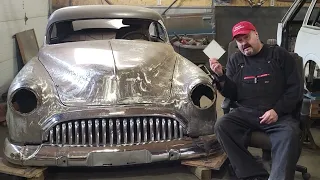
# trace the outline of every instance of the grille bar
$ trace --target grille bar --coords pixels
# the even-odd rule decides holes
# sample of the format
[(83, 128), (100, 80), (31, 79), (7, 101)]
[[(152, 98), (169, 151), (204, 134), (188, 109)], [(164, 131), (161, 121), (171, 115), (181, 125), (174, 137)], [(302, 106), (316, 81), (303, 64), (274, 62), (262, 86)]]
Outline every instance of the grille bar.
[(70, 121), (68, 124), (68, 133), (69, 137), (68, 135), (69, 140), (67, 141), (72, 142), (73, 142), (73, 137), (72, 128), (72, 124)]
[(126, 118), (102, 119), (74, 120), (57, 124), (49, 130), (48, 143), (60, 145), (80, 145), (98, 146), (129, 145), (135, 144), (170, 140), (182, 138), (183, 136), (183, 127), (178, 121), (170, 118), (158, 117), (138, 117), (136, 118)]
[[(76, 138), (75, 143), (75, 144), (79, 144), (80, 140), (79, 126), (79, 122), (77, 120), (75, 123), (74, 121), (75, 135), (75, 140)], [(72, 135), (71, 133), (70, 135)], [(70, 143), (72, 143), (71, 141)]]

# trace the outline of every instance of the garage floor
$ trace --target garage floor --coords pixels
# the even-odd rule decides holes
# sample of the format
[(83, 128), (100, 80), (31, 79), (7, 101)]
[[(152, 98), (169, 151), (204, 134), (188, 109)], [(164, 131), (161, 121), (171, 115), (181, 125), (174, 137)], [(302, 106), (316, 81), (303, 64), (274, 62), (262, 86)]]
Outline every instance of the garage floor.
[[(96, 180), (151, 180), (149, 179), (158, 180), (198, 180), (195, 176), (189, 172), (187, 167), (183, 166), (176, 162), (170, 163), (162, 163), (151, 165), (146, 165), (122, 168), (97, 168), (93, 169), (87, 168), (50, 168), (46, 179), (51, 180)], [(313, 180), (320, 180), (320, 173), (319, 169), (320, 163), (320, 150), (311, 150), (305, 147), (298, 163), (307, 167), (308, 171), (311, 175)], [(0, 152), (1, 158), (3, 155), (3, 151), (2, 153), (4, 139), (7, 135), (7, 131), (5, 127), (0, 127)], [(228, 175), (225, 171), (222, 171), (214, 173), (213, 178), (215, 180), (221, 179), (222, 180), (229, 180)], [(320, 145), (320, 128), (313, 128), (312, 133), (318, 145)], [(219, 116), (223, 115), (220, 108), (221, 97), (220, 95), (218, 98), (218, 106)], [(253, 148), (249, 150), (255, 155), (260, 155), (260, 151)], [(302, 180), (301, 173), (296, 173), (296, 180)], [(11, 179), (6, 176), (0, 174), (0, 179)]]

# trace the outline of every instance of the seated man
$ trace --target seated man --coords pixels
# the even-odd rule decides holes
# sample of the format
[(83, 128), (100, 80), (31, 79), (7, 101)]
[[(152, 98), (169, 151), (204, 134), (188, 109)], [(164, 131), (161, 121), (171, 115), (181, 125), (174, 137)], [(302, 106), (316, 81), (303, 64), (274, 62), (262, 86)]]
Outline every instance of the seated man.
[[(219, 82), (218, 89), (223, 96), (237, 102), (239, 106), (229, 113), (220, 118), (216, 123), (215, 128), (215, 132), (220, 143), (227, 154), (235, 172), (237, 177), (242, 179), (281, 180), (293, 180), (295, 173), (295, 167), (300, 155), (299, 132), (300, 134), (299, 120), (294, 118), (294, 114), (297, 107), (303, 96), (303, 88), (295, 62), (292, 56), (283, 48), (276, 46), (269, 46), (261, 42), (255, 27), (250, 22), (242, 21), (235, 25), (232, 30), (233, 38), (236, 42), (240, 51), (232, 55), (228, 61), (225, 73), (220, 63), (215, 59), (210, 59), (210, 67), (216, 75)], [(246, 135), (254, 130), (260, 130), (266, 132), (269, 136), (272, 143), (272, 167), (270, 176), (263, 166), (257, 163), (246, 147)]]

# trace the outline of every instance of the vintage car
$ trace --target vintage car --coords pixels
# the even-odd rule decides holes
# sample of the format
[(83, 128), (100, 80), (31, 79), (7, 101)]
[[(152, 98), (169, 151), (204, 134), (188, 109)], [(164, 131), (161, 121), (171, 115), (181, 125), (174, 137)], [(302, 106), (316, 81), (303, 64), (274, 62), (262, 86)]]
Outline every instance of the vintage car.
[(147, 8), (115, 5), (87, 5), (61, 8), (52, 13), (48, 21), (43, 45), (40, 49), (38, 55), (29, 61), (16, 76), (9, 89), (7, 102), (8, 108), (7, 117), (9, 134), (5, 141), (4, 153), (9, 162), (20, 165), (43, 166), (117, 166), (194, 158), (201, 157), (219, 152), (221, 148), (214, 135), (214, 126), (217, 117), (216, 108), (216, 99), (217, 95), (213, 80), (205, 71), (174, 51), (169, 41), (168, 35), (161, 16), (153, 10)]

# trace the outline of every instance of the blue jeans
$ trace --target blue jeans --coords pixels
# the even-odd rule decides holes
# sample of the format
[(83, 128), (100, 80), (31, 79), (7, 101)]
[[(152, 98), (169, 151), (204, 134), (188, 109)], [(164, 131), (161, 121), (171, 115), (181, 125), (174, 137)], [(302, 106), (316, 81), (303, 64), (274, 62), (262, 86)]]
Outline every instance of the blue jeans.
[[(272, 124), (260, 124), (259, 116), (263, 116), (264, 112), (241, 107), (239, 107), (226, 114), (219, 119), (217, 121), (215, 125), (215, 132), (219, 142), (227, 154), (231, 164), (238, 178), (244, 178), (256, 176), (269, 176), (269, 180), (294, 180), (295, 168), (301, 152), (300, 137), (300, 122), (289, 115), (283, 116), (278, 118), (278, 121)], [(261, 164), (260, 165), (247, 149), (246, 143), (251, 132), (258, 130), (268, 133), (272, 146), (271, 150), (272, 162), (272, 166), (270, 176)]]

